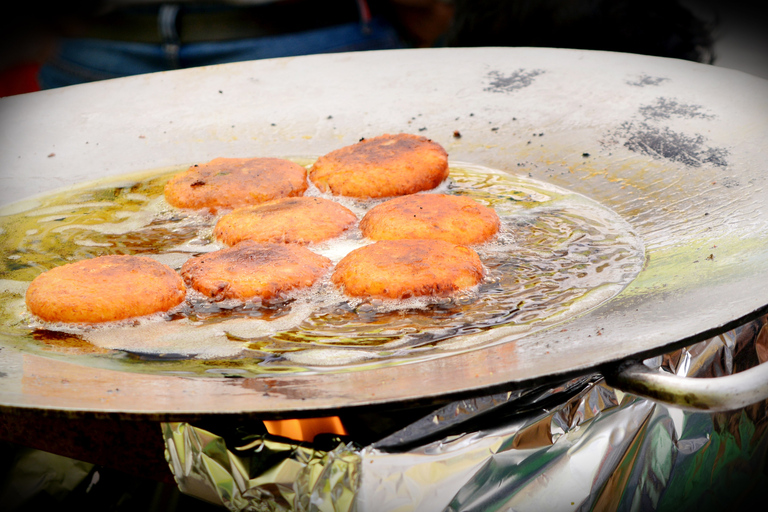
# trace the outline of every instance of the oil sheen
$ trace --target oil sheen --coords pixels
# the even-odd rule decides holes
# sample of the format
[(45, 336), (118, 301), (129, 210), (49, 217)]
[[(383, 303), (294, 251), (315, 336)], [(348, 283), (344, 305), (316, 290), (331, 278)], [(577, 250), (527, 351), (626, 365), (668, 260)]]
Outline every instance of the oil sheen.
[[(477, 287), (451, 297), (409, 299), (404, 301), (350, 299), (332, 285), (328, 275), (312, 287), (271, 302), (213, 302), (191, 290), (183, 305), (166, 314), (95, 327), (45, 324), (29, 315), (23, 302), (27, 284), (43, 271), (63, 264), (107, 254), (133, 254), (149, 256), (178, 270), (189, 257), (223, 248), (211, 236), (218, 216), (170, 207), (163, 198), (163, 186), (179, 168), (152, 171), (88, 184), (0, 209), (0, 344), (61, 357), (73, 357), (88, 364), (156, 373), (246, 376), (281, 372), (344, 371), (429, 358), (503, 342), (578, 315), (614, 297), (636, 277), (644, 263), (644, 247), (629, 225), (614, 212), (579, 194), (519, 175), (469, 164), (453, 163), (449, 179), (433, 192), (464, 195), (495, 209), (503, 224), (499, 235), (486, 244), (474, 246), (486, 268), (487, 278)], [(337, 263), (348, 252), (369, 243), (355, 227), (339, 238), (307, 247)], [(360, 201), (323, 194), (311, 186), (307, 193), (338, 201), (362, 218), (366, 211), (382, 201)]]

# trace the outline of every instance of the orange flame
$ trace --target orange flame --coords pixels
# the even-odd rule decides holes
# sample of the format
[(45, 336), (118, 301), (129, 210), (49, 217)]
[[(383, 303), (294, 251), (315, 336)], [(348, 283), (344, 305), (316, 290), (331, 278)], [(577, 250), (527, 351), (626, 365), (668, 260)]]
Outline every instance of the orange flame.
[(347, 432), (341, 422), (340, 417), (334, 416), (333, 417), (311, 418), (293, 419), (264, 421), (264, 425), (270, 434), (289, 438), (298, 441), (312, 442), (316, 435), (326, 433), (342, 435), (347, 435)]

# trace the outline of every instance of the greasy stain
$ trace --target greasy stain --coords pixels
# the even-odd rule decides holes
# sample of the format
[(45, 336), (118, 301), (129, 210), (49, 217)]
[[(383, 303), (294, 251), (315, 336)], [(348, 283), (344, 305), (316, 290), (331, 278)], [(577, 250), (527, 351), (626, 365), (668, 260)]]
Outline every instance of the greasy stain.
[(498, 71), (492, 71), (488, 73), (489, 85), (484, 90), (490, 92), (509, 93), (532, 85), (536, 77), (546, 72), (540, 69), (526, 70), (521, 68), (511, 73), (506, 75)]

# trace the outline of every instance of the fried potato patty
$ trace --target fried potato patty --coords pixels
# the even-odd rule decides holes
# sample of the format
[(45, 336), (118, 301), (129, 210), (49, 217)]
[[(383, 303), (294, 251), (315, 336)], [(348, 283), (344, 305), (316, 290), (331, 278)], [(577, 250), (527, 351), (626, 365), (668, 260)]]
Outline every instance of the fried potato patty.
[(360, 227), (364, 236), (374, 240), (418, 239), (437, 239), (461, 245), (472, 245), (486, 242), (496, 234), (500, 227), (500, 220), (495, 211), (467, 197), (438, 194), (416, 194), (392, 199), (373, 207), (361, 220)]
[(199, 292), (215, 300), (233, 299), (246, 300), (254, 298), (269, 299), (278, 297), (290, 290), (311, 286), (331, 265), (331, 260), (323, 256), (316, 254), (302, 246), (294, 244), (258, 243), (251, 241), (244, 241), (232, 247), (190, 259), (182, 265), (181, 274), (187, 284)]
[(479, 257), (472, 249), (440, 240), (409, 240), (381, 241), (352, 251), (338, 263), (331, 278), (333, 283), (342, 287), (346, 294), (356, 297), (368, 297), (398, 299), (420, 296), (443, 296), (477, 285), (484, 278), (484, 270)]
[(317, 159), (309, 173), (310, 180), (323, 192), (329, 191), (336, 195), (364, 198), (380, 198), (404, 195), (435, 188), (449, 175), (447, 152), (438, 144), (424, 137), (408, 134), (386, 134), (374, 138), (364, 139), (357, 143), (331, 152)]
[(26, 294), (26, 303), (30, 312), (45, 321), (72, 323), (95, 323), (117, 321), (166, 311), (178, 305), (185, 299), (186, 291), (182, 279), (173, 269), (147, 257), (124, 255), (108, 255), (80, 261), (54, 268), (40, 275), (31, 282)]
[(276, 242), (305, 244), (318, 242), (339, 236), (356, 222), (357, 218), (353, 212), (336, 202), (316, 197), (296, 197), (279, 199), (253, 206), (237, 209), (221, 217), (214, 228), (214, 236), (221, 242), (231, 246), (245, 240), (251, 240), (259, 242)]
[(300, 165), (285, 159), (273, 158), (217, 158), (209, 162), (194, 166), (170, 179), (164, 190), (165, 198), (171, 205), (182, 208), (207, 208), (214, 212), (222, 208), (233, 208), (256, 204), (283, 197), (302, 196), (307, 187), (306, 169)]

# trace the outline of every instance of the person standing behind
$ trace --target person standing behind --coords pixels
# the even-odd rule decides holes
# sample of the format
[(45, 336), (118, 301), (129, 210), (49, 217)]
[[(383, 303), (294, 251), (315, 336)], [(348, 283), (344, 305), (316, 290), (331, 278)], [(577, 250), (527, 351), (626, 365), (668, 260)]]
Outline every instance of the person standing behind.
[(69, 18), (60, 33), (53, 50), (41, 67), (38, 77), (41, 88), (46, 89), (111, 78), (176, 69), (241, 61), (324, 53), (432, 46), (451, 24), (452, 6), (447, 0), (238, 0), (201, 2), (181, 0), (171, 3), (160, 3), (153, 0), (102, 0), (95, 4), (78, 10), (89, 14)]

